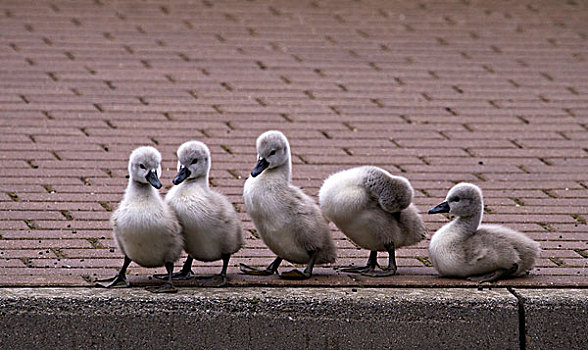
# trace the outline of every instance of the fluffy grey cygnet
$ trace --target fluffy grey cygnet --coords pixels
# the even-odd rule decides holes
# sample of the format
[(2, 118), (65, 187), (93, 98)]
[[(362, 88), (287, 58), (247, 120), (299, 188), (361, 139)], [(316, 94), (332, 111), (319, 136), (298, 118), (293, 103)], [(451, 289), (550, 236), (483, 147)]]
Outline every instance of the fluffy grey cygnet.
[(146, 146), (137, 148), (131, 153), (128, 166), (129, 174), (129, 182), (122, 200), (110, 219), (113, 230), (113, 234), (119, 248), (125, 257), (123, 266), (118, 274), (113, 278), (97, 281), (110, 283), (102, 286), (107, 288), (121, 284), (129, 285), (126, 276), (126, 270), (131, 260), (144, 267), (156, 267), (165, 266), (168, 272), (167, 277), (167, 283), (160, 287), (152, 287), (147, 289), (154, 292), (176, 292), (172, 282), (173, 263), (178, 260), (181, 254), (183, 240), (181, 234), (181, 228), (174, 213), (163, 200), (156, 189), (162, 188), (159, 179), (161, 173), (161, 154), (153, 147)]
[[(211, 158), (209, 149), (204, 143), (197, 141), (188, 141), (180, 146), (177, 151), (178, 161), (178, 175), (172, 180), (175, 185), (166, 195), (165, 200), (175, 212), (180, 222), (184, 239), (184, 249), (189, 255), (183, 266), (182, 270), (173, 276), (177, 279), (186, 279), (194, 277), (191, 268), (193, 259), (201, 261), (215, 261), (223, 259), (223, 266), (219, 275), (201, 278), (204, 281), (200, 285), (220, 287), (226, 284), (226, 272), (230, 257), (240, 249), (243, 244), (241, 224), (235, 209), (225, 196), (209, 188), (209, 175), (211, 164)], [(159, 279), (164, 276), (156, 275)]]
[(433, 265), (441, 275), (447, 276), (464, 277), (480, 282), (492, 282), (504, 277), (524, 275), (532, 269), (540, 252), (540, 245), (522, 233), (518, 232), (506, 227), (497, 225), (481, 225), (483, 213), (483, 202), (482, 191), (478, 186), (468, 183), (459, 183), (450, 189), (444, 202), (429, 210), (429, 214), (440, 213), (449, 213), (458, 217), (454, 220), (445, 225), (434, 234), (429, 245), (429, 254)]
[[(319, 201), (322, 212), (330, 220), (352, 241), (359, 246), (372, 251), (365, 267), (353, 267), (343, 268), (342, 271), (362, 274), (375, 277), (394, 275), (397, 270), (395, 258), (395, 249), (417, 243), (425, 238), (426, 231), (422, 220), (415, 206), (411, 203), (413, 198), (413, 189), (409, 182), (406, 178), (392, 175), (388, 172), (380, 168), (372, 166), (362, 166), (335, 173), (326, 179), (319, 192)], [(387, 251), (389, 255), (388, 267), (377, 272), (377, 251)]]
[(299, 188), (291, 185), (291, 159), (290, 148), (287, 138), (280, 131), (267, 131), (258, 137), (256, 145), (257, 147), (258, 161), (250, 176), (245, 182), (243, 195), (246, 209), (253, 221), (263, 241), (277, 257), (266, 269), (256, 269), (241, 263), (241, 271), (247, 274), (270, 275), (277, 272), (278, 267), (283, 259), (297, 264), (308, 264), (303, 272), (296, 269), (282, 273), (280, 277), (288, 279), (306, 279), (311, 277), (314, 265), (324, 263), (333, 263), (336, 257), (336, 250), (330, 234), (328, 223), (321, 213), (316, 203)]

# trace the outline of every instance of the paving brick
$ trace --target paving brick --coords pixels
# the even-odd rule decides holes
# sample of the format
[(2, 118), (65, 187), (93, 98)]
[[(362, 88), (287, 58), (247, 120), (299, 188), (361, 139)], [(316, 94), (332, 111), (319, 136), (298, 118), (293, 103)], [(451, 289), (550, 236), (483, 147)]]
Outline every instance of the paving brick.
[(89, 240), (73, 239), (69, 239), (65, 240), (61, 239), (53, 240), (8, 240), (0, 240), (0, 249), (5, 249), (22, 248), (31, 249), (54, 248), (60, 249), (63, 248), (91, 248), (92, 244)]
[[(243, 206), (242, 187), (255, 162), (255, 139), (263, 130), (280, 129), (289, 137), (293, 152), (293, 181), (315, 199), (324, 178), (335, 171), (364, 164), (378, 165), (409, 179), (415, 188), (415, 202), (422, 212), (441, 201), (454, 183), (467, 180), (483, 187), (487, 209), (484, 222), (505, 224), (541, 241), (541, 258), (532, 276), (498, 283), (504, 286), (588, 286), (584, 272), (588, 238), (586, 227), (588, 136), (586, 13), (573, 2), (478, 3), (449, 1), (431, 3), (362, 1), (324, 1), (317, 3), (278, 1), (272, 3), (208, 2), (75, 3), (59, 0), (48, 4), (11, 0), (0, 3), (2, 42), (0, 81), (0, 254), (0, 281), (0, 285), (39, 286), (87, 286), (92, 278), (113, 275), (122, 263), (107, 221), (125, 189), (128, 154), (139, 145), (157, 146), (163, 154), (163, 195), (176, 171), (176, 147), (187, 139), (198, 139), (210, 145), (213, 160), (212, 187), (227, 195), (239, 210), (247, 238), (245, 248), (232, 258), (229, 274), (232, 285), (473, 286), (469, 281), (441, 278), (416, 257), (427, 257), (427, 240), (398, 252), (399, 275), (381, 280), (340, 274), (332, 267), (364, 263), (368, 252), (357, 249), (332, 225), (332, 232), (340, 253), (336, 265), (316, 268), (318, 277), (302, 282), (246, 277), (237, 271), (239, 261), (264, 267), (274, 255), (248, 231), (254, 227)], [(153, 283), (147, 276), (165, 269), (145, 269), (132, 264), (129, 273), (135, 285)], [(441, 215), (423, 215), (430, 235), (448, 220)], [(216, 273), (220, 264), (194, 263), (199, 273)]]
[(89, 230), (85, 229), (81, 230), (74, 228), (63, 228), (65, 229), (47, 230), (8, 230), (2, 232), (3, 238), (10, 239), (75, 239), (79, 238), (84, 239), (103, 239), (111, 237), (111, 229), (97, 230)]
[(12, 259), (17, 258), (21, 259), (21, 258), (25, 259), (30, 258), (54, 258), (57, 256), (53, 250), (47, 249), (0, 249), (0, 259)]
[(1, 268), (2, 270), (8, 268), (20, 267), (24, 267), (26, 266), (24, 262), (20, 259), (16, 259), (4, 258), (6, 259), (2, 259), (2, 266)]

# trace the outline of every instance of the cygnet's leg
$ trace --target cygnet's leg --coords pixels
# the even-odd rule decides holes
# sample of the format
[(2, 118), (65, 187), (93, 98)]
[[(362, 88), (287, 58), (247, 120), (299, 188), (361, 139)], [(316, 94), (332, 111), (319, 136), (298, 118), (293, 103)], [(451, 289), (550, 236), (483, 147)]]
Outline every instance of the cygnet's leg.
[[(182, 268), (179, 272), (175, 273), (172, 274), (172, 279), (177, 280), (186, 280), (194, 278), (194, 274), (191, 268), (192, 266), (193, 261), (193, 257), (189, 255), (184, 263)], [(164, 280), (168, 278), (168, 274), (164, 274), (157, 274), (153, 275), (153, 277), (159, 279)]]
[(371, 251), (366, 266), (350, 266), (339, 269), (343, 272), (354, 273), (364, 273), (374, 271), (375, 267), (378, 266), (377, 259), (377, 251)]
[(230, 258), (231, 254), (223, 254), (222, 257), (223, 262), (223, 266), (220, 274), (211, 276), (195, 277), (196, 280), (199, 280), (199, 285), (205, 287), (222, 287), (227, 283), (226, 277), (226, 273), (228, 265)]
[(173, 264), (174, 263), (168, 262), (164, 264), (168, 273), (168, 279), (166, 283), (160, 286), (156, 286), (146, 287), (146, 291), (147, 290), (154, 293), (176, 293), (177, 289), (173, 286), (172, 276), (173, 272)]
[(96, 282), (111, 282), (107, 284), (96, 283), (96, 286), (108, 288), (117, 286), (124, 282), (125, 287), (129, 287), (130, 285), (126, 277), (126, 271), (128, 267), (132, 260), (125, 255), (123, 265), (121, 269), (117, 275), (111, 278), (105, 279), (97, 279)]
[(263, 269), (254, 268), (242, 263), (240, 265), (240, 271), (246, 274), (253, 275), (271, 275), (277, 272), (277, 270), (283, 259), (280, 257), (276, 257), (276, 258), (267, 268)]
[(363, 272), (362, 275), (373, 277), (383, 277), (395, 275), (397, 271), (397, 267), (395, 259), (395, 247), (393, 242), (392, 242), (384, 246), (387, 250), (389, 255), (389, 259), (387, 268), (380, 271), (373, 271)]
[(510, 276), (518, 270), (518, 264), (515, 263), (510, 269), (499, 269), (483, 275), (476, 276), (472, 276), (467, 278), (468, 280), (477, 282), (480, 284), (486, 282), (494, 282), (502, 278), (506, 278), (506, 277)]
[(297, 280), (302, 280), (310, 278), (312, 276), (312, 272), (318, 255), (318, 250), (312, 251), (314, 252), (309, 252), (310, 258), (309, 262), (307, 266), (304, 271), (300, 272), (297, 268), (290, 271), (282, 273), (279, 277), (284, 279)]

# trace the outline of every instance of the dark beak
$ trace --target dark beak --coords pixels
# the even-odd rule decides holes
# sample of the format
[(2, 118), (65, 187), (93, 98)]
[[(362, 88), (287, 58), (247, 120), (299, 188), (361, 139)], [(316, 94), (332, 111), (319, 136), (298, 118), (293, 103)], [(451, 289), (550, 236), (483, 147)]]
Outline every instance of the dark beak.
[(262, 173), (270, 164), (268, 161), (263, 158), (260, 158), (257, 163), (254, 169), (252, 170), (251, 175), (253, 177), (255, 177)]
[(449, 213), (450, 209), (448, 202), (445, 201), (436, 206), (428, 211), (428, 214), (445, 213)]
[(151, 170), (147, 173), (146, 178), (146, 180), (154, 187), (159, 190), (162, 186), (161, 182), (160, 182), (156, 173), (152, 170)]
[(183, 166), (181, 166), (179, 171), (175, 178), (172, 181), (174, 185), (177, 185), (183, 182), (186, 178), (190, 176), (191, 172), (190, 171), (187, 167)]

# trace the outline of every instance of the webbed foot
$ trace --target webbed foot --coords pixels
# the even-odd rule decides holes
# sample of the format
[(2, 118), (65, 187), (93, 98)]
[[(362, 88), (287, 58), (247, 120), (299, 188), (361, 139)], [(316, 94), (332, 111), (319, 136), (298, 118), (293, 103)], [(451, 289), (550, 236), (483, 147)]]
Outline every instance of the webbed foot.
[(103, 279), (97, 279), (96, 282), (111, 282), (107, 284), (97, 283), (96, 284), (97, 287), (102, 287), (106, 288), (117, 287), (123, 285), (126, 287), (130, 287), (130, 283), (128, 281), (126, 277), (126, 271), (131, 261), (129, 257), (125, 255), (123, 265), (117, 275), (111, 278)]
[(98, 287), (108, 288), (115, 287), (130, 287), (130, 284), (127, 279), (125, 275), (115, 275), (117, 276), (111, 278), (105, 279), (97, 279), (96, 282), (111, 282), (106, 284), (100, 283), (96, 283), (97, 288)]
[(374, 269), (372, 269), (372, 271), (363, 272), (360, 274), (364, 276), (375, 277), (384, 277), (391, 276), (395, 275), (397, 271), (396, 269), (386, 268), (387, 269), (382, 269), (378, 271)]
[(115, 280), (118, 276), (119, 275), (115, 275), (115, 276), (109, 278), (101, 279), (95, 279), (95, 282), (110, 282)]
[(496, 281), (500, 278), (501, 274), (500, 275), (495, 271), (490, 273), (482, 275), (474, 276), (467, 277), (467, 280), (474, 282), (478, 282), (478, 284), (481, 284), (487, 282), (494, 282)]
[(505, 278), (515, 273), (518, 269), (518, 264), (515, 263), (510, 269), (498, 269), (489, 273), (481, 275), (467, 277), (467, 279), (474, 282), (478, 282), (479, 285), (485, 282), (495, 282), (502, 278)]
[(339, 269), (340, 271), (350, 273), (360, 273), (362, 274), (371, 272), (375, 270), (375, 266), (365, 265), (367, 266), (356, 266), (350, 265), (352, 266), (348, 266), (340, 268)]
[[(387, 251), (389, 255), (388, 260), (388, 267), (382, 268), (377, 262), (377, 251), (372, 251), (366, 267), (372, 266), (372, 270), (368, 269), (367, 271), (361, 272), (361, 275), (371, 277), (385, 277), (395, 275), (397, 271), (397, 267), (395, 257), (395, 247), (393, 242), (385, 245)], [(376, 266), (380, 268), (377, 272), (375, 269)]]
[(263, 275), (265, 276), (274, 274), (276, 272), (275, 270), (271, 270), (267, 268), (261, 269), (252, 267), (242, 263), (240, 265), (240, 271), (246, 274), (251, 275)]
[(377, 261), (377, 251), (371, 251), (366, 265), (364, 266), (355, 266), (353, 265), (340, 268), (339, 270), (343, 272), (365, 274), (370, 273), (374, 271), (376, 267), (380, 267), (380, 266)]
[(280, 274), (279, 277), (283, 279), (294, 280), (302, 280), (310, 278), (312, 274), (306, 271), (301, 271), (297, 269), (296, 269)]
[(160, 286), (151, 286), (144, 288), (147, 290), (153, 293), (177, 293), (178, 290), (170, 283), (166, 283)]
[[(180, 271), (172, 274), (172, 279), (175, 280), (187, 280), (191, 279), (195, 277), (195, 275), (192, 270), (186, 271), (182, 270)], [(153, 277), (157, 279), (163, 280), (167, 280), (168, 278), (168, 274), (154, 274)]]

